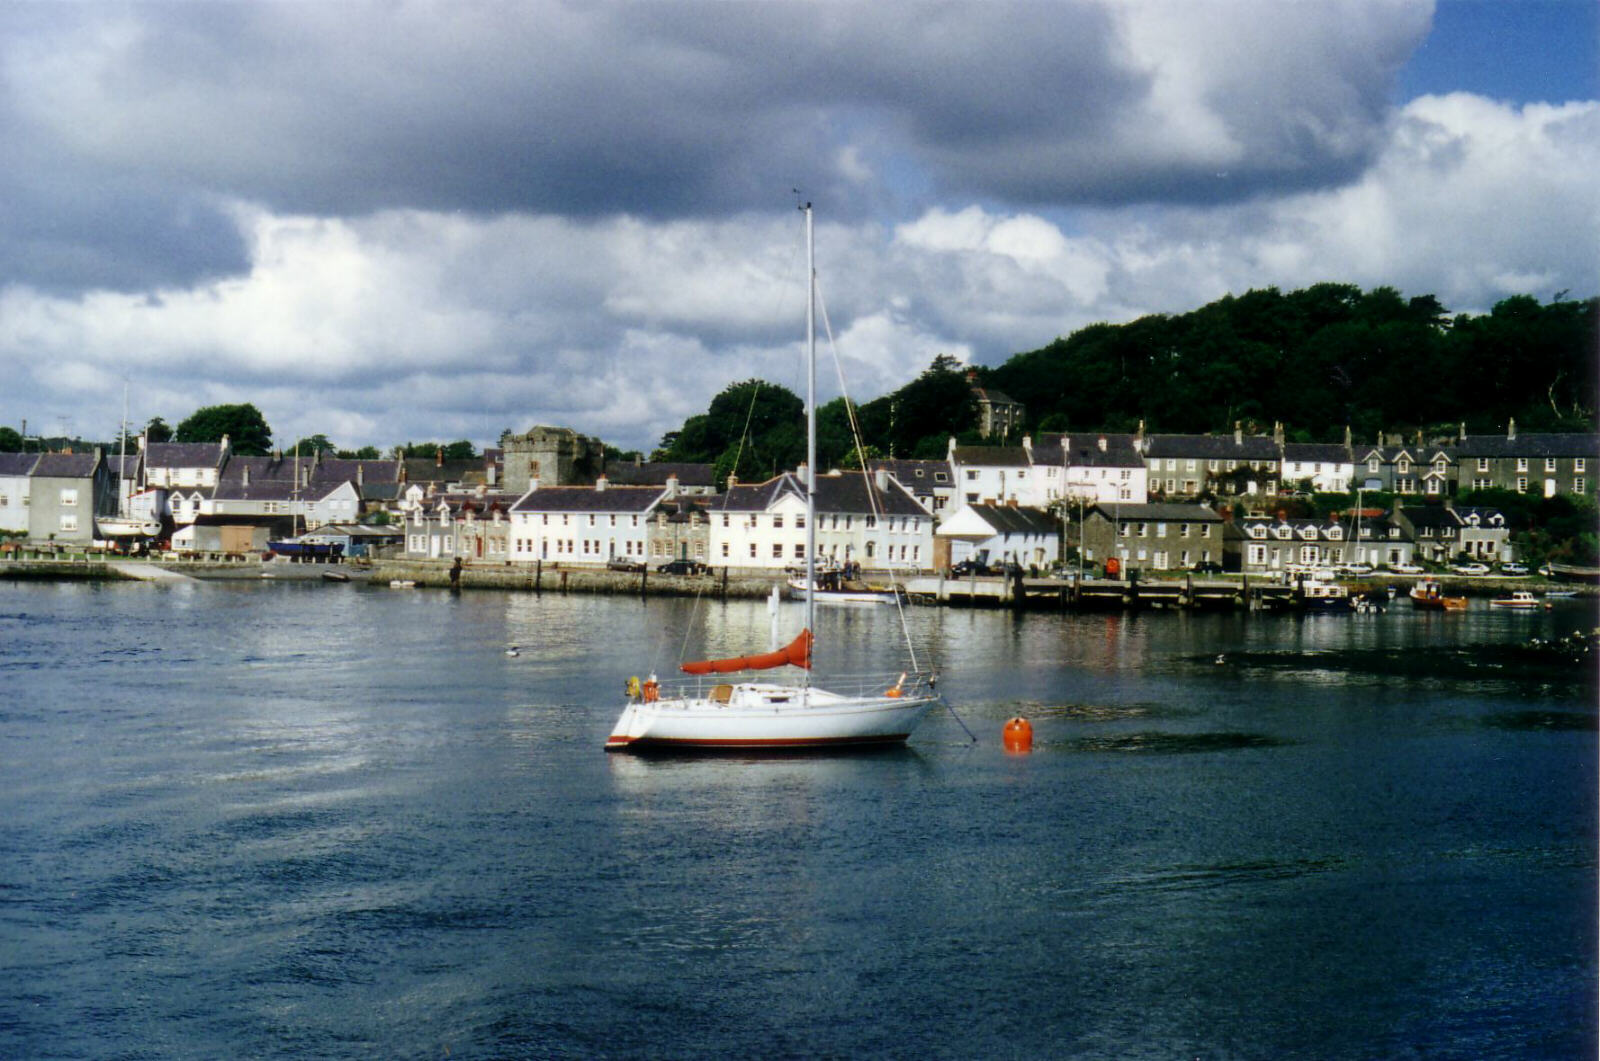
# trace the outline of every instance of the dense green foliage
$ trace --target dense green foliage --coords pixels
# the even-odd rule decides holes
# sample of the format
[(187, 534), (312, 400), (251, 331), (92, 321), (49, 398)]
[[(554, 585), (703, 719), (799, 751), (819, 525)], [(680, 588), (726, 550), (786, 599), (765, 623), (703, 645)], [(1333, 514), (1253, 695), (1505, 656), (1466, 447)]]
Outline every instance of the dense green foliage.
[(151, 419), (145, 428), (144, 435), (148, 442), (155, 443), (164, 443), (172, 440), (173, 432), (171, 427), (160, 416)]
[(1291, 440), (1338, 440), (1347, 424), (1359, 439), (1387, 431), (1451, 429), (1464, 422), (1474, 432), (1499, 432), (1513, 416), (1526, 431), (1593, 430), (1595, 414), (1597, 309), (1600, 300), (1539, 302), (1528, 295), (1505, 299), (1488, 315), (1451, 317), (1432, 295), (1405, 299), (1390, 287), (1364, 292), (1351, 285), (1323, 284), (1285, 295), (1273, 288), (1227, 297), (1182, 316), (1153, 315), (1122, 325), (1096, 324), (980, 374), (983, 382), (1026, 404), (1033, 429), (1132, 429), (1142, 419), (1150, 431), (1180, 433), (1230, 430), (1236, 420), (1264, 428), (1282, 421)]
[(714, 464), (717, 482), (724, 482), (731, 473), (746, 481), (763, 480), (783, 470), (795, 468), (805, 458), (804, 402), (787, 388), (755, 379), (732, 384), (713, 399), (707, 413), (690, 417), (679, 431), (666, 435), (654, 459)]
[(394, 447), (391, 452), (393, 456), (410, 459), (436, 458), (442, 453), (442, 458), (448, 460), (464, 460), (476, 458), (478, 454), (473, 444), (467, 440), (459, 440), (451, 443), (427, 442), (410, 442)]
[[(1359, 441), (1386, 432), (1453, 434), (1463, 422), (1471, 433), (1499, 433), (1513, 417), (1523, 431), (1588, 431), (1595, 430), (1600, 300), (1539, 302), (1530, 296), (1507, 298), (1485, 315), (1451, 315), (1434, 296), (1402, 297), (1396, 290), (1327, 283), (1287, 294), (1271, 288), (1226, 297), (1182, 316), (1152, 315), (1122, 325), (1096, 324), (990, 369), (978, 369), (978, 383), (1006, 394), (1027, 407), (1026, 431), (1132, 430), (1142, 421), (1152, 433), (1228, 432), (1236, 421), (1257, 432), (1281, 421), (1290, 441), (1338, 441), (1347, 425)], [(715, 463), (720, 479), (732, 470), (736, 452), (742, 479), (760, 478), (800, 463), (803, 404), (790, 391), (752, 379), (725, 389), (707, 411), (666, 436), (654, 458)], [(952, 435), (964, 442), (976, 440), (977, 409), (963, 371), (954, 359), (941, 355), (917, 379), (858, 408), (857, 416), (868, 456), (940, 457)], [(845, 403), (838, 399), (818, 409), (819, 461), (824, 467), (857, 465)]]
[(270, 452), (272, 433), (262, 413), (252, 403), (203, 407), (178, 425), (174, 440), (181, 443), (219, 442), (224, 436), (228, 436), (232, 452), (242, 455), (264, 456)]
[(0, 426), (0, 452), (23, 452), (23, 443), (22, 436), (13, 428)]

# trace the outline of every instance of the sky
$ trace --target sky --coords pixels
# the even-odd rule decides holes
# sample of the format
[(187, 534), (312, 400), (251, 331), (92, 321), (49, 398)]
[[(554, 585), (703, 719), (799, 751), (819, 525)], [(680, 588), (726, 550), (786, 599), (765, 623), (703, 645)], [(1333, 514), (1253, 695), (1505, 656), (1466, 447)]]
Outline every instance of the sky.
[(1600, 11), (1592, 0), (1093, 0), (965, 3), (846, 2), (342, 3), (8, 3), (0, 14), (0, 423), (33, 433), (114, 438), (121, 420), (178, 422), (207, 404), (255, 403), (282, 444), (319, 432), (344, 448), (457, 438), (492, 446), (502, 431), (556, 424), (647, 452), (730, 383), (756, 377), (804, 392), (804, 246), (799, 201), (814, 202), (823, 334), (822, 396), (869, 400), (909, 381), (941, 353), (989, 366), (1093, 323), (1188, 311), (1229, 293), (1330, 281), (1435, 295), (1454, 312), (1484, 313), (1508, 295), (1585, 298), (1600, 293)]

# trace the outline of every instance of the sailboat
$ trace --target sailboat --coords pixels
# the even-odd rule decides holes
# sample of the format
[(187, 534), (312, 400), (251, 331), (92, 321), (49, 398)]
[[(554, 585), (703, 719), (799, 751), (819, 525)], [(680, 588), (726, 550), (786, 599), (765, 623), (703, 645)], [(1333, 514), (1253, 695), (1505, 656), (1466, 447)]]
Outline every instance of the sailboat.
[[(690, 677), (669, 683), (629, 681), (629, 699), (605, 745), (606, 751), (693, 750), (799, 750), (902, 744), (940, 698), (935, 691), (935, 677), (913, 667), (896, 675), (860, 677), (824, 689), (812, 683), (816, 593), (805, 593), (804, 629), (783, 648), (748, 656), (687, 662), (679, 668)], [(816, 410), (816, 283), (813, 214), (809, 203), (802, 206), (806, 229), (808, 286), (807, 323), (807, 461), (804, 479), (806, 507), (805, 586), (817, 585), (815, 528)], [(798, 674), (797, 681), (754, 680), (743, 672), (780, 670)]]
[(110, 540), (152, 538), (158, 536), (163, 529), (161, 521), (155, 514), (153, 504), (141, 514), (133, 511), (131, 486), (127, 482), (126, 462), (127, 420), (127, 389), (125, 384), (124, 393), (124, 408), (121, 426), (118, 471), (118, 511), (116, 515), (100, 515), (95, 517), (98, 537)]

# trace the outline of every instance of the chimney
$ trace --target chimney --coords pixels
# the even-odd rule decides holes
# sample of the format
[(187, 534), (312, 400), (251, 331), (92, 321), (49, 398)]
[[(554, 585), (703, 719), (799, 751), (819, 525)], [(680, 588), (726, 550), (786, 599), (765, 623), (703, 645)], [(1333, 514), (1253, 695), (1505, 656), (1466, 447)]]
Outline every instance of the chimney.
[(874, 473), (874, 479), (876, 487), (879, 492), (886, 492), (888, 485), (888, 472), (886, 468), (879, 467)]
[(727, 489), (730, 491), (738, 485), (737, 477), (735, 473), (730, 473), (727, 478)]
[(596, 478), (594, 487), (597, 492), (604, 492), (608, 486), (608, 481), (605, 475), (602, 474)]
[(1284, 433), (1283, 426), (1281, 421), (1275, 421), (1274, 426), (1273, 439), (1275, 445), (1281, 448), (1284, 444)]
[(1032, 462), (1032, 447), (1031, 436), (1025, 434), (1022, 439), (1022, 445), (1027, 455), (1030, 462)]
[(1467, 435), (1465, 423), (1461, 422), (1459, 426), (1458, 442), (1463, 443), (1467, 442)]
[(1103, 453), (1107, 451), (1108, 447), (1108, 441), (1106, 436), (1102, 434), (1098, 437), (1098, 441), (1097, 443), (1099, 451)]
[(1508, 431), (1507, 435), (1508, 441), (1514, 441), (1516, 438), (1516, 426), (1514, 418), (1511, 418), (1508, 422)]
[(675, 474), (667, 477), (665, 483), (665, 499), (670, 500), (677, 498), (679, 490), (679, 480)]
[(364, 464), (358, 461), (356, 469), (356, 483), (358, 488), (364, 486)]
[(1242, 425), (1240, 421), (1235, 421), (1234, 434), (1234, 440), (1236, 445), (1242, 445)]
[(540, 481), (536, 476), (529, 479), (529, 492), (536, 491), (539, 487)]
[(1135, 445), (1142, 450), (1145, 433), (1145, 421), (1141, 418), (1138, 423), (1137, 431), (1135, 437)]
[(242, 473), (242, 485), (245, 487), (249, 487), (250, 483), (250, 468), (248, 464), (243, 466)]
[(441, 446), (436, 449), (436, 467), (442, 468), (443, 464), (443, 450)]
[(1348, 450), (1352, 445), (1352, 436), (1350, 427), (1347, 423), (1344, 430), (1344, 445)]

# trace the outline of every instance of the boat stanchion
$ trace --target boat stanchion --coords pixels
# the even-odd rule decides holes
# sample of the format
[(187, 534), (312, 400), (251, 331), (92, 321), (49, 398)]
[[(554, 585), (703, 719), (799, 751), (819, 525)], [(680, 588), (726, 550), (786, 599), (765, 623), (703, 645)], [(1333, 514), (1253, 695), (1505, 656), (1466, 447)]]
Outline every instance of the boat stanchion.
[(1033, 734), (1031, 725), (1028, 720), (1019, 716), (1011, 719), (1003, 726), (1002, 737), (1003, 748), (1009, 753), (1025, 754), (1031, 751)]

